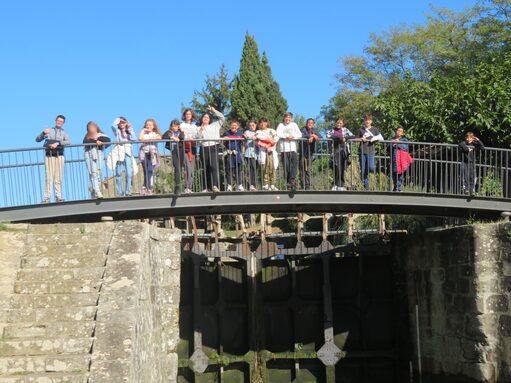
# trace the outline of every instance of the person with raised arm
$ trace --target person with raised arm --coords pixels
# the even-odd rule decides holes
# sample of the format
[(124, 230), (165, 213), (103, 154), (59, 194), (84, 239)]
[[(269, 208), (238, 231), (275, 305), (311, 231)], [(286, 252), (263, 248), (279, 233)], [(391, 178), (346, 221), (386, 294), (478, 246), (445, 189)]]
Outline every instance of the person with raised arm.
[(62, 194), (62, 183), (64, 172), (64, 146), (72, 144), (71, 143), (70, 137), (63, 127), (66, 118), (62, 115), (58, 115), (55, 120), (55, 126), (52, 128), (45, 128), (36, 138), (36, 142), (40, 142), (44, 140), (45, 154), (45, 192), (42, 203), (49, 203), (53, 186), (55, 194), (55, 198), (56, 202), (63, 202), (64, 200)]
[(403, 180), (404, 173), (413, 162), (413, 158), (409, 155), (409, 145), (405, 142), (409, 142), (409, 138), (405, 137), (405, 132), (403, 127), (398, 127), (396, 130), (391, 147), (392, 181), (393, 179), (393, 192), (401, 192)]
[(154, 170), (159, 167), (160, 161), (157, 145), (153, 141), (162, 139), (161, 131), (160, 130), (154, 119), (147, 119), (144, 124), (144, 126), (138, 136), (138, 141), (144, 141), (139, 150), (139, 158), (143, 168), (144, 174), (144, 183), (141, 189), (141, 195), (151, 195), (152, 178)]
[(110, 138), (106, 136), (95, 122), (89, 121), (86, 126), (86, 133), (83, 140), (84, 148), (84, 157), (90, 180), (90, 185), (94, 194), (95, 198), (102, 199), (103, 195), (101, 191), (101, 176), (103, 156), (103, 152), (106, 147), (106, 143), (110, 142)]
[(363, 124), (358, 133), (358, 137), (361, 142), (359, 149), (359, 155), (361, 178), (362, 178), (365, 190), (369, 190), (369, 174), (375, 172), (375, 150), (374, 143), (378, 141), (382, 141), (383, 137), (378, 129), (372, 126), (373, 120), (372, 115), (366, 115), (363, 120)]
[(174, 168), (174, 194), (180, 194), (181, 190), (181, 171), (183, 164), (185, 156), (184, 150), (184, 146), (185, 134), (181, 130), (181, 126), (179, 120), (175, 119), (171, 121), (168, 131), (163, 134), (162, 139), (170, 141), (165, 142), (165, 148), (171, 152), (173, 168)]
[[(132, 178), (136, 173), (138, 169), (132, 150), (132, 146), (131, 142), (136, 140), (137, 137), (131, 123), (125, 118), (125, 117), (121, 116), (116, 118), (112, 124), (112, 129), (114, 136), (114, 140), (119, 143), (111, 151), (107, 159), (107, 164), (114, 172), (116, 179), (116, 192), (118, 196), (131, 196)], [(124, 183), (123, 180), (123, 172), (124, 174)]]
[(327, 134), (327, 138), (332, 140), (331, 148), (333, 157), (332, 161), (333, 169), (333, 184), (332, 191), (345, 191), (345, 172), (349, 162), (351, 153), (350, 152), (350, 147), (346, 142), (354, 138), (354, 134), (349, 129), (344, 126), (344, 118), (338, 118), (334, 126)]
[(462, 189), (463, 193), (468, 194), (468, 193), (473, 194), (476, 192), (477, 180), (477, 173), (476, 169), (478, 154), (481, 151), (485, 148), (483, 142), (472, 132), (470, 131), (465, 134), (465, 139), (459, 143), (459, 147), (462, 153)]
[(258, 149), (256, 145), (256, 133), (257, 125), (256, 121), (252, 120), (248, 122), (248, 129), (243, 134), (245, 140), (245, 148), (244, 155), (247, 165), (249, 176), (249, 191), (256, 191), (258, 182), (257, 180), (258, 174), (257, 167), (257, 163)]
[(296, 190), (299, 186), (296, 181), (296, 178), (298, 166), (298, 162), (297, 145), (296, 140), (301, 138), (302, 134), (297, 124), (293, 122), (293, 114), (290, 112), (286, 112), (283, 117), (283, 122), (278, 125), (276, 131), (279, 138), (279, 148), (284, 169), (284, 176), (286, 180), (287, 190)]
[(263, 190), (269, 190), (276, 191), (279, 189), (275, 186), (276, 182), (276, 173), (279, 163), (279, 159), (277, 151), (277, 145), (279, 138), (276, 131), (268, 127), (268, 119), (264, 117), (259, 120), (259, 129), (256, 133), (256, 142), (259, 150), (258, 161), (262, 168), (263, 180)]
[[(203, 114), (200, 119), (200, 123), (197, 134), (197, 138), (205, 140), (201, 142), (201, 157), (204, 174), (204, 187), (203, 192), (210, 190), (214, 192), (219, 192), (219, 176), (218, 153), (218, 146), (220, 138), (220, 130), (225, 120), (224, 115), (211, 106), (208, 106), (208, 113)], [(210, 114), (211, 112), (216, 118), (215, 122)]]
[(301, 187), (306, 190), (311, 190), (312, 164), (316, 148), (316, 143), (319, 139), (318, 133), (315, 128), (315, 120), (309, 117), (306, 121), (306, 125), (301, 130), (303, 140), (300, 141), (300, 152), (299, 154), (300, 158), (301, 180)]
[(192, 108), (186, 108), (182, 115), (182, 122), (180, 126), (180, 129), (183, 133), (185, 137), (183, 162), (184, 168), (184, 193), (191, 193), (193, 189), (193, 185), (195, 169), (196, 151), (196, 144), (194, 140), (197, 138), (198, 128), (194, 123), (196, 119), (196, 115)]

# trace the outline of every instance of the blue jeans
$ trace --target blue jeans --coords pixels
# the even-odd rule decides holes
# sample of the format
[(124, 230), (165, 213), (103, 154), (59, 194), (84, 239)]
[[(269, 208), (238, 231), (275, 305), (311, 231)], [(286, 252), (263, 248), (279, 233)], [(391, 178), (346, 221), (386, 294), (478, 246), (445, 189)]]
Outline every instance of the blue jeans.
[[(128, 195), (130, 194), (132, 174), (132, 161), (130, 156), (125, 155), (124, 160), (117, 162), (115, 171), (116, 179), (117, 191), (117, 195)], [(123, 193), (122, 176), (122, 171), (126, 172), (125, 173), (125, 184), (124, 191)]]
[(360, 165), (361, 177), (363, 181), (364, 187), (367, 190), (369, 190), (369, 173), (374, 173), (375, 171), (374, 154), (361, 154), (359, 155)]
[[(85, 156), (84, 154), (86, 166), (89, 174), (90, 179), (90, 183), (96, 195), (101, 194), (100, 183), (101, 173), (102, 153), (96, 149), (92, 149), (88, 151), (85, 151)], [(96, 159), (94, 159), (94, 151), (96, 154)]]
[(398, 174), (397, 170), (393, 170), (392, 173), (392, 177), (394, 186), (393, 187), (393, 191), (401, 191), (402, 184), (403, 180), (403, 173), (399, 174)]

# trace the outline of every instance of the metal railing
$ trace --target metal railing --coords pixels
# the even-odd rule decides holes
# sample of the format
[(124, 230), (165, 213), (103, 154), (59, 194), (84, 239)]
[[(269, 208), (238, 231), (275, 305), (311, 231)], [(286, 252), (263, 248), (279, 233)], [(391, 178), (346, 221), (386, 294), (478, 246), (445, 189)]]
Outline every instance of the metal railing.
[[(138, 195), (236, 191), (254, 192), (265, 190), (347, 191), (356, 190), (387, 192), (395, 191), (449, 195), (469, 195), (488, 198), (511, 198), (511, 150), (492, 148), (481, 150), (469, 161), (464, 161), (465, 156), (457, 145), (414, 142), (402, 142), (405, 155), (392, 140), (374, 143), (374, 156), (365, 154), (360, 141), (349, 141), (345, 146), (325, 138), (318, 140), (313, 151), (308, 151), (308, 141), (300, 139), (287, 143), (296, 147), (296, 152), (287, 153), (277, 150), (274, 154), (256, 146), (254, 157), (248, 157), (247, 145), (254, 143), (246, 140), (199, 140), (178, 142), (165, 140), (147, 142), (111, 143), (102, 150), (84, 145), (66, 145), (62, 164), (43, 147), (0, 151), (0, 207), (31, 205), (55, 201), (56, 196), (67, 201)], [(55, 195), (55, 179), (62, 175), (60, 195)], [(398, 175), (399, 162), (407, 169)], [(361, 173), (368, 165), (369, 171)], [(48, 189), (52, 195), (45, 195)]]

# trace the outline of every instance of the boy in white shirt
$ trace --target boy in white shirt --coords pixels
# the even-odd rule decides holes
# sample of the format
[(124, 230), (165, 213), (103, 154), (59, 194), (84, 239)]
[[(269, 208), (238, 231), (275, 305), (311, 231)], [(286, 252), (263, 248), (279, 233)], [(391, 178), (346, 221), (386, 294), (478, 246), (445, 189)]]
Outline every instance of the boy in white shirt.
[(294, 190), (299, 187), (296, 181), (296, 177), (298, 166), (298, 159), (296, 139), (301, 139), (302, 134), (297, 124), (292, 121), (294, 115), (290, 112), (286, 112), (283, 118), (283, 122), (279, 124), (276, 130), (279, 141), (279, 146), (284, 169), (284, 174), (286, 181), (288, 190)]

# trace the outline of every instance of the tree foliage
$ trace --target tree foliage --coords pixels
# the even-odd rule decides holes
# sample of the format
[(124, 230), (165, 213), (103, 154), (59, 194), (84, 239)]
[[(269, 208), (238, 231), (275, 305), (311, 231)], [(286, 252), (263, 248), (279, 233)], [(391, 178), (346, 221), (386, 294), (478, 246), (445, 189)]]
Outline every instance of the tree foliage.
[(219, 111), (226, 115), (230, 114), (231, 108), (232, 81), (229, 77), (228, 72), (224, 64), (222, 64), (217, 74), (213, 76), (206, 75), (205, 86), (201, 91), (194, 91), (194, 95), (191, 104), (192, 107), (198, 115), (206, 112), (208, 105), (214, 106)]
[(489, 0), (480, 2), (475, 6), (458, 13), (445, 9), (434, 9), (424, 25), (405, 25), (393, 28), (379, 35), (373, 34), (363, 56), (340, 58), (342, 72), (337, 75), (338, 90), (327, 106), (323, 107), (322, 113), (326, 120), (333, 120), (340, 115), (344, 115), (349, 125), (358, 124), (363, 114), (369, 112), (376, 116), (375, 123), (386, 132), (402, 124), (413, 139), (455, 142), (468, 130), (473, 130), (488, 144), (496, 146), (508, 145), (511, 135), (510, 61), (511, 43), (511, 0)]
[(232, 95), (232, 116), (240, 121), (243, 125), (247, 124), (249, 120), (264, 117), (268, 118), (270, 125), (274, 127), (281, 119), (282, 115), (287, 110), (287, 102), (282, 95), (278, 84), (273, 78), (266, 54), (259, 55), (258, 47), (254, 37), (247, 33), (245, 37), (245, 41), (240, 62), (240, 66), (239, 73), (234, 77)]

